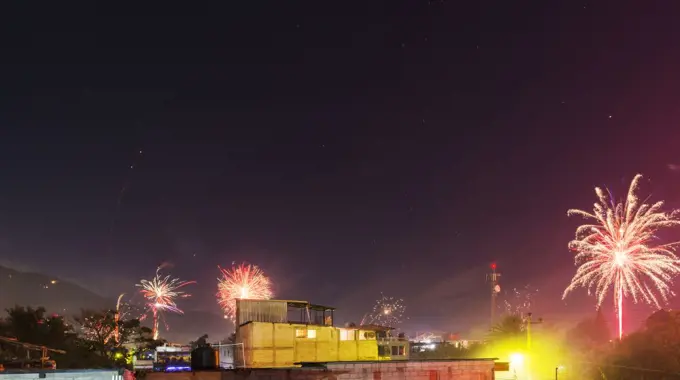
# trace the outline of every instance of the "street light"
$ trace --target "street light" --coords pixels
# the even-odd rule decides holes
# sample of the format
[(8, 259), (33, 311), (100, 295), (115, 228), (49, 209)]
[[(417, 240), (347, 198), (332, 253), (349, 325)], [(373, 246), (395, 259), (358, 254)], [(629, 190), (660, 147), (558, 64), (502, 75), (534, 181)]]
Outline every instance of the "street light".
[(559, 370), (563, 369), (564, 367), (560, 365), (555, 368), (555, 380), (559, 380), (558, 379)]

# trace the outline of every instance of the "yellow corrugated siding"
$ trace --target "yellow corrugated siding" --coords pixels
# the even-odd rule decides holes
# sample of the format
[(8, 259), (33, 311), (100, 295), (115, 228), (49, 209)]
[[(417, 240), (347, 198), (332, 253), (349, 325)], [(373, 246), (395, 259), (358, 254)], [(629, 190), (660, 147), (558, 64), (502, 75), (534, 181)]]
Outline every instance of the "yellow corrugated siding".
[(288, 347), (293, 348), (295, 340), (295, 330), (290, 328), (290, 325), (282, 324), (274, 324), (274, 329), (275, 333), (274, 337), (277, 347), (281, 346), (282, 347)]
[(338, 357), (338, 361), (356, 361), (358, 356), (357, 355), (357, 345), (355, 340), (350, 341), (340, 341), (339, 344)]
[(375, 340), (357, 340), (357, 356), (356, 361), (368, 360), (378, 360), (378, 356), (377, 343)]
[[(360, 340), (340, 341), (339, 328), (324, 326), (258, 322), (251, 322), (239, 328), (239, 338), (244, 345), (246, 360), (246, 366), (253, 368), (291, 367), (296, 362), (322, 362), (345, 361), (378, 360), (377, 349), (377, 342), (373, 340)], [(306, 330), (316, 330), (316, 338), (296, 337), (297, 329)]]
[(253, 342), (252, 347), (255, 348), (271, 348), (275, 346), (274, 337), (273, 331), (274, 331), (273, 324), (267, 324), (262, 326), (253, 325), (252, 332), (252, 338)]

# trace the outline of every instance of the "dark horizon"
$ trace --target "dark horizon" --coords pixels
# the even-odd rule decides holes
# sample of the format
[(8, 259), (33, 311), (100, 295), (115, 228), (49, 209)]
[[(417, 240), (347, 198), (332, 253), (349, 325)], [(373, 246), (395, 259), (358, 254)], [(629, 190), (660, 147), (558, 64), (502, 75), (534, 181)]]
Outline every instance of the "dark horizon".
[[(215, 298), (218, 267), (245, 261), (260, 266), (272, 279), (276, 296), (338, 306), (340, 322), (360, 320), (381, 294), (405, 299), (408, 331), (436, 330), (467, 331), (488, 318), (489, 300), (484, 277), (491, 262), (498, 262), (504, 290), (529, 284), (541, 290), (535, 312), (555, 321), (573, 322), (595, 312), (595, 300), (582, 291), (562, 301), (561, 296), (576, 268), (567, 246), (581, 220), (565, 216), (569, 208), (592, 208), (595, 186), (605, 186), (622, 195), (636, 172), (645, 174), (641, 192), (680, 208), (677, 143), (679, 73), (678, 32), (672, 9), (636, 4), (533, 3), (525, 8), (505, 2), (460, 5), (446, 0), (367, 3), (349, 2), (337, 7), (299, 2), (238, 3), (218, 9), (138, 6), (134, 10), (97, 4), (77, 9), (49, 5), (38, 14), (24, 4), (14, 6), (6, 26), (0, 109), (0, 175), (0, 264), (70, 279), (109, 298), (130, 290), (163, 263), (173, 263), (172, 275), (199, 282), (181, 308), (220, 314)], [(627, 330), (635, 328), (653, 309), (630, 305)], [(610, 324), (614, 323), (611, 298), (604, 302)], [(670, 231), (661, 238), (680, 240), (680, 231)]]

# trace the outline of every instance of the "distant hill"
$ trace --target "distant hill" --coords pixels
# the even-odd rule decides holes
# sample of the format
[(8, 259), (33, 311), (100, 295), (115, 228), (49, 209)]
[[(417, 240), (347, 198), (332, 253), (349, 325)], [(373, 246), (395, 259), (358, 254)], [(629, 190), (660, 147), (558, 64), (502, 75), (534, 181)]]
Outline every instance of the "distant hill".
[(93, 308), (98, 309), (111, 307), (111, 301), (74, 284), (44, 274), (19, 272), (13, 269), (0, 266), (0, 311), (17, 305), (28, 306), (43, 306), (51, 312), (62, 314), (77, 314), (81, 308)]
[[(0, 316), (5, 317), (5, 310), (16, 305), (37, 307), (42, 305), (50, 312), (68, 316), (78, 315), (81, 309), (105, 309), (115, 307), (116, 299), (103, 297), (78, 285), (46, 274), (22, 272), (6, 267), (0, 266)], [(225, 339), (233, 330), (233, 326), (220, 315), (208, 312), (198, 311), (186, 311), (185, 315), (167, 315), (167, 321), (171, 329), (167, 333), (161, 325), (161, 337), (174, 342), (185, 343), (207, 333), (211, 340)]]

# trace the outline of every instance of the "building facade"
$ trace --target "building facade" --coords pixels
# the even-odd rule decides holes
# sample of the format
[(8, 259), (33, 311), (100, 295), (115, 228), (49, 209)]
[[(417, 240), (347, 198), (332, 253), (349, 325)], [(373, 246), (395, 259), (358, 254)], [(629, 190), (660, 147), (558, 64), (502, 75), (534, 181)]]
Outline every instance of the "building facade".
[(311, 304), (305, 301), (267, 300), (237, 300), (237, 323), (236, 336), (237, 344), (242, 345), (242, 350), (234, 349), (235, 363), (242, 363), (249, 368), (274, 368), (299, 366), (303, 363), (314, 363), (394, 360), (407, 360), (409, 353), (409, 342), (405, 339), (390, 337), (390, 328), (379, 326), (366, 326), (334, 327), (333, 322), (333, 314), (334, 308)]

